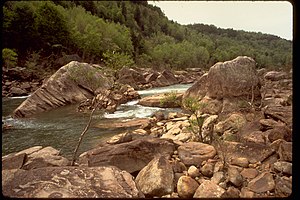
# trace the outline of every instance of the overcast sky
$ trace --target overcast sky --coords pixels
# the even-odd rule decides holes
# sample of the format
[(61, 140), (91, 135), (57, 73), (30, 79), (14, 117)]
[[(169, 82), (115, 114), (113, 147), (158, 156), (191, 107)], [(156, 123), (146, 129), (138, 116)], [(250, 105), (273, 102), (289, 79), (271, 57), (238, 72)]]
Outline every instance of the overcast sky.
[(266, 33), (276, 35), (285, 39), (292, 40), (293, 25), (293, 6), (287, 1), (281, 1), (277, 2), (273, 1), (247, 1), (245, 2), (239, 1), (175, 1), (148, 1), (148, 3), (160, 7), (169, 20), (173, 20), (181, 24), (192, 24), (196, 23), (211, 24), (221, 28), (232, 28), (236, 30), (242, 30)]

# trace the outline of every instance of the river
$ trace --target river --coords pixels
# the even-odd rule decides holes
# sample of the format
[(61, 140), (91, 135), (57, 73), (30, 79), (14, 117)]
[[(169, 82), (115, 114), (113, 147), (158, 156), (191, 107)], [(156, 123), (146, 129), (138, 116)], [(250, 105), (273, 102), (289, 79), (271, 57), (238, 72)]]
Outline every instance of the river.
[[(51, 146), (59, 150), (64, 157), (71, 159), (74, 149), (78, 142), (79, 136), (87, 124), (90, 113), (82, 113), (76, 112), (76, 105), (70, 105), (58, 108), (50, 111), (35, 115), (34, 117), (21, 119), (14, 119), (9, 116), (27, 97), (17, 97), (12, 98), (2, 98), (2, 119), (6, 124), (11, 124), (13, 128), (2, 131), (2, 156), (13, 152), (17, 152), (30, 147), (39, 145), (44, 147)], [(121, 105), (120, 105), (115, 113), (109, 114), (102, 111), (95, 112), (90, 128), (84, 137), (83, 141), (78, 151), (78, 155), (93, 148), (101, 141), (116, 134), (127, 131), (123, 129), (101, 129), (94, 126), (97, 123), (109, 123), (121, 119), (128, 119), (149, 117), (156, 111), (161, 110), (167, 113), (172, 112), (180, 111), (180, 109), (169, 108), (165, 109), (156, 107), (148, 107), (137, 105), (138, 100), (134, 100)], [(170, 86), (155, 88), (138, 91), (141, 97), (173, 91), (185, 91), (193, 84), (178, 84)]]

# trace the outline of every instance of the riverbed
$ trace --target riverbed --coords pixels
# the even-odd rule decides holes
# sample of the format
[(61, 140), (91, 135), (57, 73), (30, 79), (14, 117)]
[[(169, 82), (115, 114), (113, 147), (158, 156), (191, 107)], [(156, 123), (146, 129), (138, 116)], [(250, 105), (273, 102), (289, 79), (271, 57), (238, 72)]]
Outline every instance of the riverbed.
[[(51, 146), (59, 150), (63, 156), (70, 159), (77, 144), (80, 135), (87, 123), (89, 118), (89, 112), (85, 113), (76, 112), (77, 105), (70, 105), (58, 108), (50, 111), (35, 115), (34, 117), (22, 119), (14, 119), (9, 116), (27, 97), (15, 97), (13, 98), (2, 98), (2, 120), (6, 123), (12, 125), (12, 128), (2, 131), (2, 156), (13, 152), (17, 152), (30, 147), (39, 145), (44, 147)], [(170, 108), (146, 107), (137, 104), (139, 100), (134, 100), (121, 105), (120, 105), (115, 113), (109, 114), (102, 111), (97, 111), (93, 116), (91, 126), (86, 134), (78, 152), (78, 156), (81, 153), (91, 149), (96, 146), (99, 142), (104, 140), (116, 134), (126, 131), (125, 129), (102, 129), (94, 127), (96, 123), (110, 123), (113, 121), (124, 119), (129, 119), (150, 117), (155, 112), (160, 110), (167, 113), (170, 112), (180, 112), (181, 110), (177, 108)], [(174, 91), (182, 92), (188, 89), (193, 84), (179, 84), (170, 86), (155, 88), (138, 91), (141, 97)]]

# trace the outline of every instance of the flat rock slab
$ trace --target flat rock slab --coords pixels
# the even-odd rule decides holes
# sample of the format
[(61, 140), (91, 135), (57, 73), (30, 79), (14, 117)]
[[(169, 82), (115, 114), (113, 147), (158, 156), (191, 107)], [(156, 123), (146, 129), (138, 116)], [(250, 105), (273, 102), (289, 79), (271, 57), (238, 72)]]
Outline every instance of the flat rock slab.
[(157, 155), (172, 155), (175, 149), (175, 145), (171, 140), (156, 138), (147, 137), (149, 138), (141, 138), (134, 140), (130, 142), (113, 145), (106, 146), (93, 149), (87, 152), (85, 156), (89, 166), (103, 166), (110, 165), (115, 166), (130, 173), (141, 170), (144, 167)]
[(262, 162), (269, 157), (274, 153), (275, 153), (275, 150), (269, 146), (263, 144), (250, 142), (245, 143), (226, 141), (222, 141), (221, 146), (222, 144), (222, 148), (219, 147), (219, 145), (216, 145), (217, 150), (221, 152), (224, 152), (226, 161), (229, 162), (231, 161), (228, 159), (232, 159), (242, 157), (246, 158), (250, 163), (253, 163)]
[(132, 177), (128, 172), (122, 171), (115, 167), (108, 167), (51, 167), (29, 170), (2, 170), (2, 192), (4, 196), (15, 198), (136, 198), (141, 197), (139, 192), (137, 189)]
[(109, 129), (126, 128), (130, 128), (137, 127), (150, 123), (150, 120), (147, 118), (137, 118), (139, 119), (125, 120), (118, 120), (111, 122), (107, 123), (107, 122), (102, 123), (98, 123), (95, 125), (94, 126), (98, 128)]

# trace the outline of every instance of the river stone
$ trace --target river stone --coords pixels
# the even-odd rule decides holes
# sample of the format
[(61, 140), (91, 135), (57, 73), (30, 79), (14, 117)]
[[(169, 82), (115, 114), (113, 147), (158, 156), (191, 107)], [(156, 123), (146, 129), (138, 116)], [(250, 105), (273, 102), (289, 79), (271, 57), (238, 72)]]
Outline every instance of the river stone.
[(245, 168), (241, 171), (241, 175), (245, 178), (251, 179), (255, 178), (258, 174), (258, 171), (256, 169), (250, 168)]
[(288, 175), (292, 175), (292, 163), (284, 161), (278, 161), (273, 164), (274, 169), (282, 173), (284, 173)]
[(278, 153), (280, 158), (280, 160), (285, 161), (292, 162), (292, 142), (288, 142), (284, 141), (279, 145)]
[(276, 177), (275, 181), (276, 183), (275, 189), (275, 193), (276, 197), (287, 197), (291, 195), (292, 193), (292, 176), (288, 178), (289, 177), (282, 176), (284, 177)]
[(111, 144), (118, 144), (128, 142), (132, 140), (132, 134), (131, 134), (127, 132), (123, 133), (116, 135), (112, 137), (108, 140), (107, 139), (106, 143)]
[(110, 165), (115, 166), (130, 173), (134, 172), (139, 171), (149, 163), (155, 156), (160, 154), (165, 155), (171, 156), (175, 149), (174, 143), (170, 140), (163, 139), (159, 138), (143, 137), (129, 142), (101, 147), (96, 148), (88, 151), (85, 155), (88, 162), (88, 166), (105, 166)]
[(89, 98), (93, 97), (95, 92), (98, 88), (107, 89), (111, 87), (111, 81), (107, 78), (103, 76), (102, 72), (98, 69), (89, 64), (85, 63), (81, 63), (76, 61), (73, 61), (62, 67), (55, 73), (37, 90), (20, 105), (13, 113), (13, 117), (19, 118), (31, 116), (31, 115), (46, 111), (62, 106), (72, 103), (78, 103)]
[(207, 177), (211, 177), (213, 176), (214, 168), (214, 163), (210, 162), (205, 163), (203, 166), (202, 166), (200, 170), (203, 175)]
[(248, 188), (252, 191), (256, 193), (261, 193), (273, 190), (275, 187), (275, 182), (271, 173), (267, 172), (263, 172), (255, 178), (251, 180), (248, 184)]
[(240, 187), (243, 183), (243, 178), (240, 173), (236, 167), (229, 167), (228, 170), (228, 181), (229, 181), (237, 187)]
[(202, 162), (209, 159), (214, 157), (216, 154), (216, 150), (214, 147), (214, 146), (208, 144), (197, 142), (187, 142), (189, 143), (184, 143), (178, 147), (178, 153), (179, 157), (184, 164), (188, 166), (192, 165), (199, 166), (200, 166)]
[(225, 190), (214, 182), (213, 181), (205, 180), (204, 180), (202, 184), (198, 187), (193, 197), (194, 198), (219, 198), (223, 196), (225, 192)]
[(174, 173), (172, 167), (172, 166), (167, 159), (163, 156), (157, 156), (140, 171), (137, 176), (135, 181), (140, 191), (148, 197), (160, 197), (164, 195), (171, 194), (174, 190)]
[(287, 78), (287, 74), (286, 72), (268, 71), (270, 72), (267, 72), (264, 76), (265, 79), (273, 81), (277, 81), (282, 79)]
[(242, 167), (247, 168), (249, 164), (249, 162), (247, 158), (239, 157), (235, 157), (231, 159), (231, 163), (232, 165), (236, 165)]
[(177, 191), (180, 198), (192, 198), (195, 192), (199, 186), (198, 182), (192, 178), (188, 176), (181, 176), (178, 181), (177, 184)]
[(200, 176), (200, 172), (198, 168), (193, 165), (189, 167), (187, 172), (190, 177), (194, 178)]
[(28, 170), (19, 170), (15, 171), (7, 170), (2, 170), (2, 192), (4, 196), (15, 198), (134, 198), (143, 197), (139, 193), (132, 176), (127, 172), (111, 166), (105, 167), (50, 167)]

